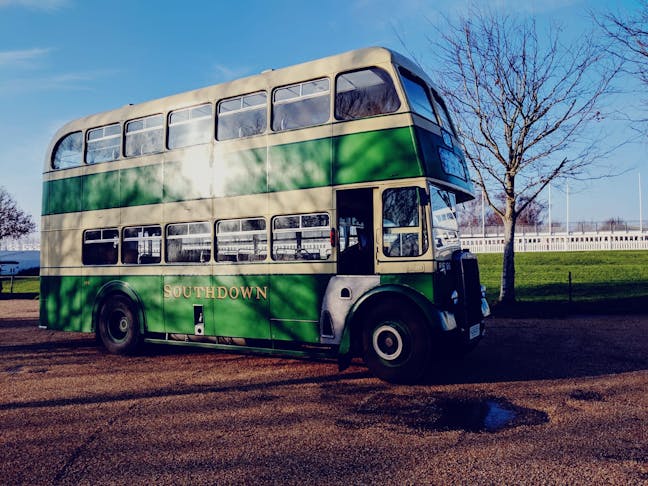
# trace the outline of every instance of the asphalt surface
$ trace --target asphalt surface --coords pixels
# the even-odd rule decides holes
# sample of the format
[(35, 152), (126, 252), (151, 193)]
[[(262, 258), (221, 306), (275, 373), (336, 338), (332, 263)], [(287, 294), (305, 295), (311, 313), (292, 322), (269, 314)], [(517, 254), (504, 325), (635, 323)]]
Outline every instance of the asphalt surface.
[(137, 357), (110, 356), (97, 346), (93, 336), (37, 330), (37, 301), (0, 300), (0, 484), (433, 484), (648, 484), (648, 316), (578, 316), (565, 319), (490, 319), (487, 337), (473, 353), (460, 360), (441, 363), (428, 385), (394, 386), (373, 378), (359, 362), (341, 374), (333, 362), (228, 354), (216, 351), (165, 346), (148, 347)]

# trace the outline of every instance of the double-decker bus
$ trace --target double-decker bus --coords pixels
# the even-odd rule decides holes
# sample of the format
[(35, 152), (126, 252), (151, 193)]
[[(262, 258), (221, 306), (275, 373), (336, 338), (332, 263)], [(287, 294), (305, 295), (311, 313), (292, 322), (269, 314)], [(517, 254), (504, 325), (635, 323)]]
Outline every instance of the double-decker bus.
[(45, 163), (42, 212), (40, 320), (42, 328), (96, 333), (109, 352), (134, 353), (141, 342), (199, 345), (225, 350), (336, 357), (342, 370), (358, 355), (376, 376), (392, 382), (418, 381), (440, 354), (467, 350), (481, 339), (488, 310), (475, 256), (460, 247), (455, 204), (473, 198), (468, 170), (447, 107), (425, 72), (406, 58), (385, 48), (367, 48), (82, 118), (66, 124), (53, 138)]

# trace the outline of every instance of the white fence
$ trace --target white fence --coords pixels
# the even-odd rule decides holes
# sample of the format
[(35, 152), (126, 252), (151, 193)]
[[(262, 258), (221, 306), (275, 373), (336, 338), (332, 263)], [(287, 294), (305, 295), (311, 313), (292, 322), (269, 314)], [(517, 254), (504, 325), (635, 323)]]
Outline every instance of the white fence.
[[(627, 231), (600, 231), (560, 233), (530, 233), (516, 234), (515, 241), (515, 252), (577, 251), (622, 250), (648, 250), (648, 231), (629, 230)], [(463, 233), (461, 239), (462, 247), (470, 250), (475, 253), (504, 253), (504, 239), (503, 234), (485, 234)]]
[(40, 251), (40, 239), (38, 234), (33, 234), (26, 237), (21, 238), (17, 239), (0, 239), (0, 251)]

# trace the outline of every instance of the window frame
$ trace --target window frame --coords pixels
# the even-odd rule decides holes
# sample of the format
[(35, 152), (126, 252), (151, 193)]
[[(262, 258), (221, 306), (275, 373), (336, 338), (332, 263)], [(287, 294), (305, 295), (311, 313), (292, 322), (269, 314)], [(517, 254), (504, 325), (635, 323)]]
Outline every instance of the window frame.
[[(266, 134), (268, 130), (268, 93), (264, 90), (260, 90), (254, 92), (233, 96), (226, 98), (220, 99), (216, 104), (215, 120), (216, 128), (215, 138), (219, 141), (237, 140)], [(247, 111), (263, 111), (264, 115), (264, 126), (262, 131), (248, 135), (243, 135), (232, 137), (223, 138), (219, 136), (220, 120), (222, 116), (226, 117), (246, 112)], [(264, 94), (264, 103), (247, 107), (243, 106), (245, 99), (256, 95), (260, 95)], [(239, 99), (240, 101), (240, 108), (223, 112), (221, 114), (221, 106), (225, 103)]]
[[(63, 170), (83, 166), (84, 162), (84, 138), (85, 138), (83, 130), (79, 130), (70, 132), (59, 138), (56, 143), (52, 152), (50, 163), (50, 167), (54, 170)], [(58, 151), (65, 140), (73, 136), (79, 136), (80, 147), (78, 153), (78, 163), (74, 163), (74, 165), (66, 165), (64, 166), (56, 165)]]
[[(158, 224), (150, 224), (148, 225), (139, 225), (123, 227), (121, 231), (121, 256), (120, 260), (122, 264), (129, 265), (147, 265), (162, 264), (162, 249), (163, 245), (162, 226)], [(159, 242), (159, 257), (158, 261), (136, 262), (125, 262), (126, 244), (128, 242), (132, 242), (134, 241), (138, 243), (138, 261), (141, 256), (139, 253), (139, 248), (140, 242)], [(135, 229), (142, 229), (142, 236), (130, 237), (126, 237), (125, 234), (127, 230), (132, 230)], [(159, 235), (148, 236), (144, 236), (144, 230), (148, 228), (155, 228), (159, 229)]]
[[(270, 257), (272, 261), (285, 262), (298, 262), (302, 261), (315, 262), (325, 262), (330, 261), (332, 257), (333, 247), (330, 236), (331, 232), (331, 218), (330, 213), (323, 211), (317, 212), (279, 215), (272, 216), (271, 220), (270, 233), (271, 231)], [(285, 259), (277, 258), (277, 254), (275, 246), (277, 241), (283, 241), (276, 238), (276, 234), (291, 233), (297, 233), (303, 231), (326, 231), (328, 236), (322, 237), (328, 244), (330, 253), (327, 258), (301, 258)], [(303, 217), (326, 216), (327, 222), (327, 226), (303, 226)], [(276, 221), (285, 218), (296, 218), (299, 217), (299, 226), (287, 228), (276, 228)], [(300, 238), (295, 238), (297, 248), (295, 250), (294, 255), (316, 255), (312, 253), (305, 248), (300, 246)]]
[[(320, 126), (331, 120), (331, 98), (332, 100), (331, 80), (327, 75), (321, 77), (276, 87), (272, 89), (271, 105), (272, 109), (270, 124), (271, 130), (276, 133), (313, 127)], [(287, 105), (302, 102), (305, 100), (327, 97), (327, 115), (325, 119), (311, 124), (286, 127), (288, 128), (275, 127), (276, 105)], [(325, 79), (328, 85), (326, 92), (318, 92), (304, 95), (303, 90), (305, 85), (319, 81), (324, 81)], [(287, 90), (299, 86), (299, 95), (291, 97), (286, 99), (276, 100), (277, 94), (283, 90)]]
[[(123, 151), (124, 157), (130, 158), (135, 157), (139, 157), (164, 152), (166, 145), (165, 141), (166, 123), (166, 116), (162, 113), (157, 113), (128, 120), (124, 123), (123, 136)], [(147, 152), (142, 152), (131, 154), (127, 151), (128, 147), (128, 143), (129, 133), (131, 137), (142, 133), (154, 131), (158, 129), (161, 133), (161, 140), (159, 146), (154, 150)], [(145, 124), (144, 120), (152, 119), (158, 117), (162, 120), (160, 126), (146, 127), (129, 132), (128, 127), (135, 122), (141, 121)]]
[[(185, 265), (191, 264), (204, 265), (211, 263), (213, 256), (213, 241), (212, 226), (211, 222), (207, 220), (208, 221), (201, 221), (179, 222), (169, 223), (165, 225), (164, 234), (164, 254), (165, 252), (164, 262), (168, 264)], [(209, 256), (205, 261), (183, 260), (175, 260), (171, 261), (169, 258), (170, 254), (169, 249), (169, 241), (186, 238), (188, 239), (192, 237), (196, 239), (201, 238), (206, 239), (209, 243)], [(187, 229), (186, 233), (171, 235), (169, 235), (169, 227), (186, 225)], [(191, 233), (190, 229), (191, 225), (205, 225), (209, 229), (209, 233)]]
[[(104, 266), (117, 265), (120, 260), (119, 256), (121, 243), (120, 238), (120, 232), (118, 227), (107, 227), (103, 228), (96, 228), (84, 230), (82, 234), (82, 264), (85, 266)], [(88, 245), (98, 245), (100, 244), (105, 245), (109, 243), (112, 243), (115, 250), (115, 262), (99, 263), (89, 263), (87, 257), (86, 259)], [(87, 240), (87, 234), (91, 232), (95, 232), (100, 231), (100, 239)], [(115, 236), (110, 238), (104, 238), (104, 232), (108, 231), (115, 232)]]
[[(396, 88), (396, 84), (392, 75), (384, 68), (377, 66), (368, 66), (366, 67), (350, 70), (338, 73), (335, 77), (335, 89), (333, 101), (333, 114), (335, 119), (339, 121), (350, 121), (389, 114), (395, 113), (402, 107), (402, 101)], [(344, 118), (341, 117), (338, 112), (338, 94), (340, 93), (338, 89), (338, 83), (340, 78), (346, 75), (357, 73), (364, 71), (373, 71), (375, 70), (384, 73), (387, 77), (390, 83), (393, 94), (398, 104), (392, 111), (381, 111), (380, 113), (372, 114), (366, 114), (361, 116)], [(384, 81), (380, 75), (376, 74), (383, 82), (382, 84), (385, 85)]]
[[(441, 124), (430, 86), (419, 76), (405, 68), (401, 66), (398, 66), (398, 70), (399, 78), (403, 92), (407, 101), (409, 111), (441, 127)], [(433, 118), (429, 118), (428, 114), (422, 113), (415, 108), (409, 94), (404, 81), (405, 79), (417, 85), (422, 89), (427, 99)]]
[[(116, 161), (120, 159), (122, 155), (122, 146), (123, 128), (120, 122), (117, 122), (88, 129), (85, 132), (85, 139), (84, 160), (87, 165), (94, 165), (100, 163)], [(88, 158), (89, 149), (90, 145), (104, 140), (108, 140), (111, 139), (116, 139), (117, 144), (94, 151), (97, 152), (111, 148), (117, 147), (117, 156), (114, 158), (90, 162)], [(105, 133), (106, 128), (115, 127), (115, 126), (119, 127), (119, 132), (115, 134), (106, 136), (104, 135), (96, 139), (90, 140), (91, 133), (101, 130)]]
[[(399, 187), (389, 187), (383, 190), (381, 196), (381, 220), (382, 256), (390, 259), (419, 258), (423, 256), (429, 251), (430, 245), (430, 238), (428, 224), (427, 206), (421, 201), (421, 191), (426, 191), (419, 186), (403, 186)], [(400, 191), (403, 190), (411, 190), (415, 192), (417, 203), (416, 214), (417, 220), (416, 224), (412, 225), (399, 226), (394, 223), (392, 227), (385, 224), (386, 221), (392, 221), (386, 219), (385, 211), (387, 207), (386, 200), (386, 195), (391, 191)], [(390, 251), (392, 242), (388, 248), (386, 245), (386, 235), (416, 235), (417, 239), (418, 253), (414, 255), (404, 255), (400, 254), (392, 255)], [(401, 249), (403, 244), (401, 240)]]
[[(215, 244), (214, 257), (215, 262), (220, 263), (262, 263), (267, 261), (270, 254), (269, 249), (270, 245), (269, 226), (266, 218), (262, 216), (256, 217), (232, 218), (216, 220), (214, 224), (214, 240)], [(252, 239), (252, 243), (254, 246), (254, 235), (263, 235), (266, 249), (264, 258), (243, 260), (239, 259), (240, 254), (237, 250), (235, 261), (223, 259), (219, 259), (219, 235), (236, 236), (251, 235)], [(243, 223), (246, 221), (263, 221), (265, 227), (260, 230), (243, 230)], [(236, 231), (218, 231), (222, 223), (238, 222), (239, 229)]]
[[(174, 150), (193, 146), (206, 144), (211, 142), (213, 138), (213, 134), (211, 129), (213, 125), (214, 111), (214, 107), (212, 101), (206, 102), (186, 107), (169, 110), (166, 116), (165, 125), (166, 139), (164, 142), (164, 148), (167, 150)], [(195, 143), (190, 143), (183, 145), (171, 146), (171, 131), (173, 127), (188, 125), (202, 121), (203, 120), (209, 120), (208, 127), (206, 131), (205, 140)], [(206, 107), (210, 106), (210, 114), (196, 118), (191, 117), (192, 112), (198, 108)], [(171, 119), (174, 114), (180, 113), (181, 112), (189, 112), (190, 116), (189, 120), (179, 121), (172, 123)]]

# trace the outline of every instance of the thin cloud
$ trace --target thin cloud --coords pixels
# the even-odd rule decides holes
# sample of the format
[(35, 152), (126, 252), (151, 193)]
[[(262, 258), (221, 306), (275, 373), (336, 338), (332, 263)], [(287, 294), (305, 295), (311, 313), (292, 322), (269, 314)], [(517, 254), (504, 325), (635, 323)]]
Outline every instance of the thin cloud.
[(0, 66), (24, 66), (31, 65), (33, 61), (46, 55), (53, 49), (50, 48), (32, 48), (32, 49), (4, 51), (0, 51)]
[(28, 78), (15, 78), (0, 83), (0, 97), (12, 96), (16, 94), (56, 91), (93, 91), (95, 82), (105, 77), (115, 74), (118, 71), (112, 70), (96, 70), (98, 71), (76, 72), (64, 73), (47, 76)]
[(215, 64), (212, 68), (213, 77), (213, 81), (218, 82), (225, 82), (239, 78), (249, 74), (249, 68), (231, 68), (227, 66), (220, 64)]
[(58, 10), (71, 4), (71, 0), (0, 0), (0, 8), (13, 7), (18, 7), (27, 8), (31, 10), (48, 11), (53, 11)]

